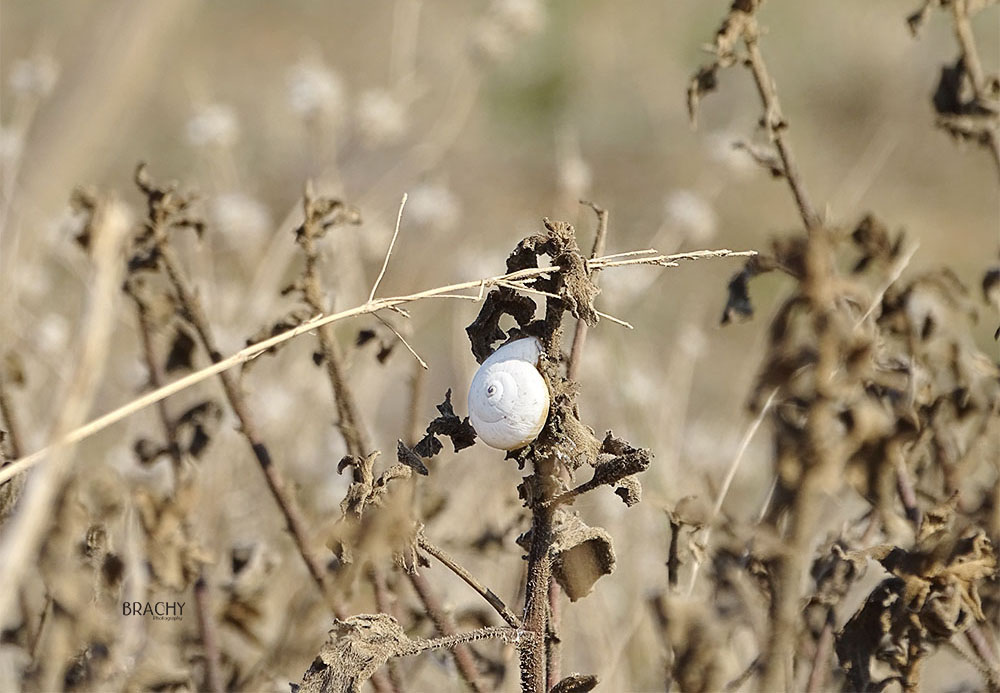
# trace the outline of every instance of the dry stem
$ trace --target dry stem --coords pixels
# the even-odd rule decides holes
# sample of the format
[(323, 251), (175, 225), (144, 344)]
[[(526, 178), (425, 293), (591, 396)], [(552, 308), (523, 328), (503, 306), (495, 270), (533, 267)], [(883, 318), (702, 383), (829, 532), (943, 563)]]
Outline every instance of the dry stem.
[[(587, 324), (582, 320), (577, 320), (569, 362), (567, 368), (567, 379), (576, 380), (579, 368), (588, 330)], [(597, 216), (598, 224), (590, 259), (593, 260), (601, 256), (605, 248), (609, 214), (607, 210), (598, 206), (594, 203), (581, 201), (581, 204), (586, 204), (591, 207)], [(592, 271), (591, 276), (596, 286), (597, 280)]]
[(3, 424), (10, 452), (10, 457), (15, 460), (22, 455), (24, 450), (20, 433), (20, 429), (14, 409), (11, 403), (2, 371), (2, 366), (0, 366), (0, 418)]
[(514, 628), (522, 628), (520, 621), (500, 598), (490, 589), (482, 584), (446, 552), (429, 541), (422, 532), (417, 538), (418, 546), (424, 551), (435, 558), (464, 581), (487, 601), (508, 625)]
[[(456, 629), (453, 621), (436, 596), (423, 576), (414, 572), (407, 572), (406, 574), (440, 635), (444, 638), (461, 638)], [(473, 691), (481, 693), (485, 690), (479, 680), (479, 674), (476, 668), (472, 653), (464, 640), (459, 639), (450, 646), (459, 673)]]
[[(166, 398), (251, 360), (277, 345), (328, 324), (429, 298), (446, 298), (467, 300), (475, 302), (482, 300), (485, 290), (506, 281), (545, 276), (562, 268), (544, 267), (522, 270), (494, 277), (442, 286), (407, 295), (376, 299), (350, 309), (327, 315), (319, 315), (293, 328), (243, 349), (230, 356), (137, 398), (116, 409), (73, 430), (53, 444), (23, 457), (0, 470), (0, 484), (24, 470), (34, 466), (58, 448), (80, 442), (137, 412)], [(588, 266), (593, 269), (639, 265), (677, 266), (677, 261), (727, 257), (747, 257), (756, 255), (756, 251), (734, 251), (724, 249), (633, 258), (623, 261), (609, 259), (620, 254), (588, 262)], [(478, 296), (453, 293), (471, 289), (478, 290)]]
[(745, 45), (747, 49), (747, 62), (753, 74), (764, 108), (762, 122), (777, 149), (783, 165), (783, 173), (790, 187), (804, 225), (809, 231), (820, 226), (821, 221), (807, 194), (796, 163), (784, 134), (787, 124), (782, 114), (774, 82), (770, 76), (758, 45), (759, 33), (755, 18), (751, 16), (747, 21), (743, 35)]
[(205, 659), (207, 687), (213, 693), (221, 693), (226, 690), (221, 677), (219, 653), (216, 636), (215, 625), (211, 603), (211, 597), (208, 584), (202, 571), (195, 583), (194, 590), (198, 619)]
[[(326, 370), (332, 386), (338, 417), (336, 424), (344, 439), (349, 453), (358, 456), (363, 456), (371, 452), (371, 446), (360, 420), (356, 403), (352, 391), (347, 385), (342, 355), (331, 325), (318, 326), (317, 334)], [(310, 308), (318, 314), (327, 312), (319, 275), (319, 253), (315, 242), (318, 229), (313, 219), (311, 195), (307, 192), (304, 199), (305, 208), (305, 219), (298, 240), (305, 256), (305, 269), (303, 279), (303, 295)]]
[[(986, 76), (978, 52), (969, 16), (968, 0), (954, 0), (951, 4), (955, 27), (956, 36), (962, 51), (964, 66), (968, 73), (977, 103), (986, 104), (989, 100), (986, 91)], [(991, 129), (987, 134), (989, 151), (999, 176), (1000, 174), (1000, 138), (996, 129)]]
[[(261, 438), (245, 397), (237, 381), (229, 371), (221, 369), (218, 374), (228, 401), (240, 424), (240, 431), (248, 443), (263, 473), (268, 487), (277, 504), (296, 547), (321, 593), (335, 611), (337, 607), (328, 591), (325, 576), (325, 568), (320, 558), (311, 548), (309, 544), (307, 525), (282, 475), (273, 462), (272, 456)], [(154, 223), (153, 232), (160, 258), (160, 263), (173, 286), (185, 315), (196, 331), (204, 349), (214, 364), (225, 362), (218, 350), (209, 322), (196, 292), (183, 272), (180, 261), (168, 241), (167, 231), (162, 224)], [(166, 388), (161, 388), (155, 392), (161, 392)]]
[[(59, 399), (61, 408), (53, 428), (52, 439), (62, 440), (85, 419), (102, 378), (114, 323), (114, 307), (120, 281), (122, 265), (120, 257), (121, 242), (128, 228), (125, 211), (116, 200), (108, 199), (100, 202), (94, 211), (92, 242), (94, 275), (78, 364), (66, 390)], [(29, 479), (17, 513), (12, 517), (0, 547), (0, 614), (7, 618), (19, 593), (24, 571), (36, 564), (35, 556), (52, 517), (52, 509), (68, 483), (72, 473), (73, 450), (71, 446), (61, 445), (50, 459), (50, 464), (40, 470)], [(5, 467), (4, 472), (11, 472), (16, 465)]]

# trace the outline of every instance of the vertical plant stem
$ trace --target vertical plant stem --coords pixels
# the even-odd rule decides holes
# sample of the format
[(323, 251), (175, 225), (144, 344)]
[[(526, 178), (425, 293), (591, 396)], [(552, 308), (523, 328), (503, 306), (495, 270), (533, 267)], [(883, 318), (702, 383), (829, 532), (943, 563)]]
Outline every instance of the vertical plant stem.
[[(532, 640), (521, 652), (521, 684), (523, 693), (545, 693), (548, 680), (546, 675), (547, 637), (549, 630), (549, 588), (551, 577), (551, 560), (549, 551), (552, 542), (555, 506), (549, 502), (559, 493), (556, 465), (552, 456), (536, 451), (532, 458), (533, 472), (528, 480), (533, 500), (531, 507), (532, 515), (531, 539), (529, 548), (523, 621), (525, 629), (535, 634)], [(561, 299), (552, 297), (546, 299), (544, 334), (548, 336), (545, 357), (550, 363), (558, 363), (561, 351), (563, 303)]]
[[(194, 593), (198, 615), (198, 624), (205, 658), (206, 674), (206, 688), (214, 693), (221, 693), (224, 689), (220, 672), (220, 662), (214, 620), (211, 608), (208, 585), (205, 579), (204, 565), (198, 567), (199, 574), (194, 586)], [(135, 304), (143, 355), (151, 387), (157, 389), (163, 386), (164, 380), (154, 342), (154, 327), (148, 304), (142, 298), (138, 290), (127, 279), (125, 289)], [(180, 483), (182, 456), (175, 424), (164, 398), (157, 403), (157, 412), (166, 441), (176, 483)], [(185, 533), (191, 532), (189, 524), (185, 521)]]
[[(337, 606), (328, 590), (325, 578), (325, 568), (321, 560), (310, 547), (306, 523), (282, 475), (273, 462), (272, 456), (262, 439), (240, 386), (229, 371), (222, 371), (218, 375), (229, 403), (240, 424), (240, 431), (248, 443), (264, 475), (268, 488), (276, 502), (299, 554), (305, 563), (310, 575), (331, 608), (337, 610)], [(213, 364), (222, 361), (222, 354), (218, 349), (207, 318), (198, 297), (183, 272), (179, 260), (167, 240), (166, 231), (161, 224), (155, 224), (154, 229), (161, 264), (174, 288), (185, 315), (194, 327), (205, 350)]]
[[(338, 415), (337, 425), (343, 436), (350, 455), (363, 456), (371, 452), (369, 439), (361, 424), (355, 399), (346, 379), (342, 355), (336, 341), (332, 325), (325, 325), (316, 330), (326, 370), (331, 383)], [(314, 312), (326, 314), (327, 307), (324, 299), (318, 272), (319, 256), (315, 241), (317, 226), (312, 219), (311, 199), (308, 194), (305, 199), (306, 209), (306, 219), (301, 230), (299, 241), (305, 256), (305, 266), (303, 292), (305, 300)]]
[[(546, 656), (547, 688), (551, 688), (559, 681), (561, 673), (561, 639), (559, 634), (561, 621), (561, 588), (550, 576), (548, 597), (549, 619), (546, 641)], [(574, 336), (566, 376), (570, 380), (577, 379), (589, 327), (585, 321), (578, 319), (575, 326)], [(601, 256), (605, 250), (609, 211), (591, 202), (580, 201), (591, 207), (597, 217), (597, 226), (590, 259)], [(591, 271), (590, 276), (592, 282), (596, 285), (599, 277), (598, 273)]]
[(548, 631), (546, 635), (546, 690), (550, 690), (561, 680), (561, 599), (562, 591), (558, 583), (550, 575), (548, 597), (549, 617)]
[[(988, 101), (986, 91), (986, 76), (978, 52), (969, 16), (969, 7), (968, 0), (953, 0), (951, 4), (953, 15), (956, 36), (962, 51), (964, 65), (970, 79), (976, 100), (984, 104)], [(1000, 136), (995, 128), (987, 133), (987, 144), (998, 175), (1000, 175)]]
[[(548, 628), (549, 584), (551, 577), (551, 564), (549, 554), (553, 525), (553, 508), (537, 505), (532, 510), (532, 523), (525, 605), (523, 620), (525, 629), (535, 634), (533, 640), (523, 652), (522, 657), (521, 683), (523, 693), (543, 693), (547, 690), (546, 661), (546, 642)], [(539, 468), (534, 473), (536, 481), (541, 481), (546, 472), (551, 472), (550, 465), (535, 461)]]
[(215, 623), (211, 606), (211, 597), (203, 569), (194, 585), (194, 593), (197, 609), (198, 619), (205, 659), (207, 688), (214, 693), (222, 693), (225, 689), (221, 677), (219, 653), (215, 630)]
[(835, 329), (835, 300), (830, 279), (833, 273), (830, 236), (821, 226), (811, 229), (805, 255), (805, 275), (801, 290), (808, 301), (817, 342), (817, 360), (815, 366), (816, 394), (806, 413), (804, 442), (800, 449), (802, 471), (789, 516), (789, 529), (783, 552), (778, 561), (771, 604), (771, 627), (761, 686), (762, 690), (774, 691), (787, 690), (794, 680), (794, 662), (800, 622), (800, 599), (802, 586), (811, 561), (811, 545), (819, 524), (825, 481), (839, 473), (843, 455), (828, 432), (836, 430), (837, 413), (831, 393), (838, 368), (840, 344)]
[[(579, 369), (588, 330), (587, 324), (582, 320), (577, 320), (575, 328), (573, 343), (567, 370), (567, 379), (576, 380)], [(590, 259), (596, 258), (602, 255), (605, 249), (609, 214), (607, 210), (589, 202), (582, 202), (592, 208), (597, 216), (598, 223)], [(591, 281), (597, 284), (599, 275), (593, 271), (590, 272)]]
[(807, 685), (807, 693), (818, 693), (823, 690), (830, 667), (830, 659), (834, 642), (834, 614), (832, 609), (828, 609), (825, 623), (818, 640)]
[(777, 149), (783, 165), (783, 173), (790, 187), (803, 222), (809, 231), (817, 227), (822, 223), (809, 198), (791, 150), (784, 136), (787, 125), (783, 117), (774, 83), (768, 71), (758, 44), (758, 29), (755, 18), (749, 17), (743, 35), (747, 53), (747, 61), (757, 86), (764, 108), (764, 115), (762, 121)]
[(16, 414), (12, 405), (2, 370), (0, 365), (0, 415), (5, 431), (11, 459), (17, 459), (21, 457), (24, 449)]

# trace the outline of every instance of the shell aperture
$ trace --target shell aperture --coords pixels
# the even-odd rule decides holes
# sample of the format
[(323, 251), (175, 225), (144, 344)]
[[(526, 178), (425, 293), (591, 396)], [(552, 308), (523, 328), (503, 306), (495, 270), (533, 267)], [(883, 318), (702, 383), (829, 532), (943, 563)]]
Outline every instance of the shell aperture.
[(548, 387), (537, 367), (542, 349), (539, 341), (533, 337), (514, 341), (500, 348), (484, 361), (473, 378), (469, 393), (470, 422), (483, 442), (496, 449), (511, 450), (525, 446), (537, 437), (547, 419), (550, 401)]

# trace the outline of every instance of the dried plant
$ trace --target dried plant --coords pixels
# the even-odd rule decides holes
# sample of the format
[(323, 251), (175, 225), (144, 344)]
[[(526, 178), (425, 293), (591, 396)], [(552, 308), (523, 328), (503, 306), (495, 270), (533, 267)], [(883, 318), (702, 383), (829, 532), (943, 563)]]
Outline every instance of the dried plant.
[[(735, 131), (745, 119), (735, 102), (733, 132), (712, 133), (706, 162), (685, 153), (670, 173), (683, 188), (658, 190), (652, 215), (636, 150), (623, 170), (598, 153), (586, 123), (561, 102), (576, 73), (552, 57), (571, 43), (575, 13), (599, 18), (601, 40), (584, 44), (601, 57), (609, 45), (608, 23), (646, 17), (647, 9), (548, 8), (538, 0), (491, 0), (476, 16), (445, 19), (431, 3), (395, 0), (383, 78), (336, 72), (331, 31), (309, 48), (305, 32), (287, 38), (300, 54), (283, 83), (284, 111), (253, 113), (197, 84), (181, 119), (193, 186), (161, 182), (177, 160), (158, 154), (123, 194), (108, 183), (74, 188), (61, 221), (36, 233), (31, 207), (61, 203), (77, 177), (101, 182), (72, 150), (102, 141), (49, 113), (105, 95), (114, 106), (131, 79), (101, 77), (106, 57), (66, 74), (75, 89), (61, 93), (58, 67), (43, 50), (13, 65), (0, 129), (0, 690), (291, 690), (301, 693), (464, 689), (567, 693), (606, 690), (931, 690), (958, 670), (953, 688), (1000, 691), (1000, 265), (980, 256), (974, 273), (921, 253), (913, 220), (817, 197), (819, 162), (836, 161), (832, 141), (816, 141), (786, 61), (775, 59), (786, 34), (817, 35), (776, 20), (766, 27), (763, 0), (734, 0), (678, 101), (681, 124), (712, 119), (744, 69), (760, 103), (753, 137)], [(941, 11), (948, 12), (961, 55), (942, 69), (931, 98), (937, 127), (989, 153), (1000, 172), (1000, 81), (989, 69), (995, 47), (973, 25), (996, 9), (990, 0), (926, 0), (906, 21), (915, 36)], [(503, 199), (503, 174), (479, 161), (507, 107), (550, 128), (553, 176), (541, 212), (531, 184)], [(491, 441), (465, 393), (499, 354), (539, 352), (527, 370), (535, 387), (509, 439)], [(689, 250), (738, 224), (776, 226), (764, 182), (745, 200), (735, 182), (780, 181), (798, 220), (755, 250)], [(185, 12), (129, 8), (106, 55), (136, 57), (162, 43), (129, 47), (124, 41)], [(612, 70), (599, 84), (615, 84), (604, 107), (651, 113), (658, 128), (660, 77), (645, 109), (632, 109), (627, 82)], [(462, 55), (418, 49), (433, 32), (463, 25)], [(867, 154), (846, 179), (861, 188), (878, 176)], [(509, 211), (481, 215), (469, 187)], [(336, 8), (345, 25), (374, 8)], [(728, 284), (710, 272), (739, 258)], [(360, 43), (344, 41), (351, 60), (366, 60)], [(863, 87), (851, 83), (830, 92), (840, 98)]]

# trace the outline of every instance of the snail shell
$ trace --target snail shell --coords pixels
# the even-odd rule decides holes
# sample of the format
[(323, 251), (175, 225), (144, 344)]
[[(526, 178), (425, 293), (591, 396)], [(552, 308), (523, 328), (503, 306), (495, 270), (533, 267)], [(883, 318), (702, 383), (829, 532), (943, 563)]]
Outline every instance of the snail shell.
[(538, 339), (532, 337), (517, 340), (501, 347), (484, 361), (473, 378), (468, 397), (471, 424), (482, 441), (491, 447), (504, 450), (514, 450), (525, 446), (537, 437), (544, 425), (548, 415), (550, 400), (548, 387), (537, 367), (542, 348)]

